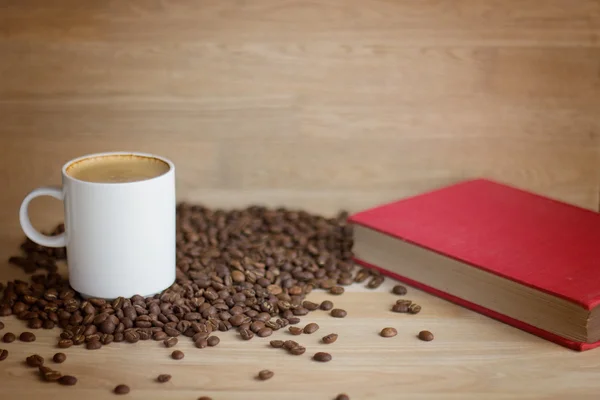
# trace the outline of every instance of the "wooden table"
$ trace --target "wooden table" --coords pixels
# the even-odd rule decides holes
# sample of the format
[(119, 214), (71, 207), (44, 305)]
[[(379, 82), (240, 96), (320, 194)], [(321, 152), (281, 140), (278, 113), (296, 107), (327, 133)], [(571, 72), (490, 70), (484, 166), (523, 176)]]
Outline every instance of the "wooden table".
[[(94, 351), (73, 347), (64, 351), (69, 358), (60, 366), (51, 362), (59, 329), (34, 331), (38, 339), (32, 343), (0, 343), (0, 347), (9, 350), (9, 357), (0, 363), (0, 400), (52, 398), (84, 400), (115, 398), (112, 388), (122, 383), (132, 387), (128, 399), (196, 399), (204, 394), (216, 400), (281, 399), (328, 400), (345, 391), (352, 399), (544, 399), (597, 399), (600, 392), (600, 349), (579, 353), (561, 347), (409, 287), (407, 297), (423, 306), (419, 315), (395, 314), (388, 310), (398, 297), (389, 292), (395, 282), (389, 279), (377, 291), (370, 291), (357, 284), (341, 296), (333, 296), (320, 291), (313, 292), (309, 298), (314, 301), (329, 299), (349, 313), (345, 319), (335, 319), (323, 311), (315, 311), (302, 319), (301, 325), (314, 321), (321, 327), (312, 335), (292, 336), (282, 329), (268, 338), (255, 338), (249, 342), (243, 341), (233, 331), (218, 334), (222, 342), (215, 348), (196, 349), (188, 338), (181, 338), (177, 348), (185, 352), (185, 359), (178, 361), (171, 359), (170, 352), (159, 342), (115, 343)], [(34, 353), (40, 354), (62, 373), (76, 375), (79, 380), (76, 386), (67, 387), (41, 381), (36, 369), (25, 366), (24, 359)], [(294, 338), (308, 349), (303, 356), (293, 356), (281, 349), (269, 348), (269, 340)], [(0, 318), (7, 325), (0, 333), (11, 331), (17, 334), (25, 330), (25, 324), (13, 317)], [(0, 281), (25, 276), (20, 270), (7, 264), (0, 268)], [(310, 358), (317, 351), (329, 351), (334, 359), (328, 363), (317, 363)], [(436, 334), (433, 342), (420, 342), (415, 336), (423, 328)], [(332, 332), (339, 333), (339, 339), (331, 346), (320, 343), (320, 337)], [(398, 336), (384, 339), (377, 333), (386, 326), (396, 327)], [(276, 372), (269, 381), (257, 381), (256, 374), (264, 368)], [(15, 253), (17, 239), (1, 248), (3, 258)], [(173, 375), (172, 381), (163, 384), (156, 382), (156, 376), (164, 373)]]

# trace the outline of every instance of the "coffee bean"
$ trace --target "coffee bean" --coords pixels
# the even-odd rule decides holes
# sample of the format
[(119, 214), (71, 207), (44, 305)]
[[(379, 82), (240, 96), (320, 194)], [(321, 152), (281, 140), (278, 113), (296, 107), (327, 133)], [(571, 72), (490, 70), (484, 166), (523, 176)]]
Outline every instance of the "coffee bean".
[(334, 343), (337, 340), (338, 336), (337, 334), (333, 333), (327, 335), (322, 338), (323, 343), (328, 344)]
[(399, 304), (394, 304), (392, 307), (392, 311), (398, 313), (408, 313), (409, 309), (409, 306), (405, 303), (401, 303)]
[(335, 400), (350, 400), (349, 396), (346, 394), (338, 394), (338, 396), (336, 396)]
[(294, 325), (299, 323), (300, 322), (300, 318), (294, 317), (289, 317), (291, 318), (287, 318), (287, 320), (290, 325)]
[(163, 341), (164, 346), (168, 348), (170, 348), (178, 344), (178, 339), (175, 337), (169, 337)]
[(171, 357), (176, 360), (180, 360), (184, 358), (184, 354), (183, 352), (179, 350), (176, 350), (172, 352)]
[(44, 363), (44, 358), (37, 354), (36, 354), (29, 356), (26, 358), (26, 362), (28, 366), (32, 367), (36, 367), (36, 368), (43, 365)]
[(16, 340), (16, 336), (12, 333), (11, 332), (7, 332), (3, 337), (3, 342), (7, 343), (11, 343), (15, 341)]
[(130, 392), (130, 388), (127, 385), (121, 384), (117, 386), (113, 390), (115, 394), (122, 395), (127, 394)]
[(60, 372), (52, 370), (51, 368), (44, 366), (39, 366), (38, 369), (43, 378), (47, 381), (57, 381), (61, 378), (62, 374)]
[(361, 283), (365, 281), (370, 275), (370, 271), (367, 269), (360, 269), (362, 270), (358, 271), (354, 279), (355, 282), (357, 283)]
[(8, 356), (9, 353), (8, 352), (6, 349), (0, 349), (0, 361), (1, 361), (5, 360)]
[(271, 335), (273, 331), (271, 328), (266, 327), (257, 332), (257, 336), (262, 337), (266, 337), (271, 336)]
[(201, 339), (197, 341), (196, 340), (195, 345), (196, 347), (202, 349), (202, 348), (206, 348), (208, 346), (208, 342), (207, 339)]
[(202, 396), (197, 399), (199, 400), (212, 400), (212, 398), (207, 396)]
[(316, 361), (323, 362), (327, 362), (331, 360), (332, 358), (332, 357), (329, 353), (323, 352), (318, 352), (314, 354), (313, 359)]
[(0, 322), (0, 330), (4, 329), (5, 326), (3, 322), (1, 320)]
[(311, 311), (317, 310), (319, 308), (319, 304), (309, 301), (303, 301), (302, 306), (308, 310)]
[(36, 340), (36, 336), (33, 333), (29, 332), (24, 332), (20, 334), (19, 339), (20, 341), (25, 342), (32, 342)]
[(61, 348), (68, 348), (72, 346), (73, 345), (73, 341), (69, 339), (62, 339), (58, 341), (58, 347)]
[(294, 309), (293, 310), (293, 314), (296, 316), (302, 316), (307, 315), (309, 311), (306, 308), (302, 307), (298, 307)]
[(327, 300), (326, 300), (322, 302), (319, 307), (322, 310), (327, 311), (331, 310), (334, 306), (334, 305), (331, 301)]
[(270, 343), (271, 347), (275, 348), (279, 348), (283, 347), (284, 342), (281, 340), (271, 340)]
[(397, 330), (394, 328), (390, 327), (386, 327), (381, 330), (380, 335), (387, 338), (389, 337), (393, 337), (397, 335)]
[(208, 346), (214, 347), (215, 346), (219, 344), (220, 340), (217, 336), (210, 336), (207, 340)]
[(340, 286), (333, 286), (329, 291), (330, 294), (336, 295), (340, 295), (344, 293), (344, 288)]
[(319, 329), (319, 325), (315, 323), (309, 323), (304, 327), (303, 332), (306, 334), (311, 334), (315, 332)]
[(283, 349), (284, 348), (288, 350), (289, 350), (295, 347), (299, 346), (299, 345), (296, 341), (290, 340), (286, 340), (283, 345)]
[(347, 313), (345, 310), (341, 309), (333, 309), (332, 311), (331, 309), (330, 315), (336, 318), (342, 318), (346, 317)]
[(161, 383), (165, 383), (171, 380), (172, 376), (168, 374), (161, 374), (157, 377), (157, 381)]
[(59, 384), (67, 386), (72, 386), (76, 384), (77, 382), (77, 378), (73, 376), (69, 375), (63, 375), (65, 376), (61, 376), (58, 380)]
[(401, 285), (395, 285), (392, 289), (392, 293), (398, 295), (403, 295), (407, 294), (407, 289), (405, 286)]
[(420, 331), (418, 335), (418, 338), (423, 341), (431, 341), (434, 339), (434, 335), (430, 332), (425, 330), (421, 331)]
[(250, 330), (251, 330), (255, 333), (256, 333), (265, 327), (265, 323), (261, 321), (254, 321), (250, 326)]
[(86, 348), (89, 350), (93, 350), (100, 349), (102, 346), (100, 340), (92, 340), (88, 342), (87, 341)]
[(303, 329), (298, 327), (290, 326), (288, 329), (291, 334), (294, 335), (298, 335), (302, 334), (303, 330)]
[(130, 343), (135, 343), (139, 341), (140, 339), (140, 337), (138, 333), (134, 330), (130, 329), (130, 330), (125, 331), (124, 336), (125, 341), (129, 342)]
[(379, 287), (384, 281), (384, 277), (382, 276), (373, 276), (367, 285), (367, 288), (371, 289), (375, 289)]
[(2, 305), (1, 307), (0, 305), (0, 316), (8, 316), (12, 314), (12, 311), (10, 306), (6, 305)]
[(53, 357), (53, 361), (56, 363), (62, 363), (67, 359), (66, 354), (59, 352), (60, 353), (56, 353)]
[(272, 371), (268, 370), (261, 370), (258, 374), (258, 378), (261, 380), (267, 380), (273, 377), (274, 375), (274, 373)]
[(416, 304), (411, 304), (409, 307), (409, 313), (412, 314), (416, 314), (420, 312), (421, 310), (421, 306)]
[(247, 329), (240, 329), (239, 332), (240, 335), (243, 340), (249, 340), (253, 338), (254, 336), (254, 334), (251, 330)]
[(298, 346), (294, 347), (289, 350), (290, 354), (295, 355), (301, 355), (305, 353), (306, 349), (305, 347), (301, 346)]

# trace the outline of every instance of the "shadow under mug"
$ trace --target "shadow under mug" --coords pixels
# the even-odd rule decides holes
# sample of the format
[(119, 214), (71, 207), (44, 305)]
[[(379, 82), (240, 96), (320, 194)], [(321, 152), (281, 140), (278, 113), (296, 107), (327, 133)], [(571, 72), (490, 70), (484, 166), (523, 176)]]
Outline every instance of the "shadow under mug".
[[(23, 231), (33, 241), (46, 247), (66, 247), (70, 286), (84, 297), (111, 299), (136, 295), (151, 296), (164, 290), (174, 283), (176, 275), (176, 214), (175, 169), (174, 164), (165, 158), (150, 154), (133, 152), (111, 152), (86, 155), (67, 162), (62, 168), (62, 187), (42, 187), (34, 190), (25, 197), (20, 208), (20, 221)], [(67, 173), (70, 166), (87, 159), (103, 157), (135, 157), (150, 158), (164, 163), (169, 166), (165, 173), (148, 179), (129, 182), (101, 183), (77, 179)], [(64, 201), (65, 232), (57, 236), (47, 236), (37, 231), (31, 224), (28, 213), (28, 205), (34, 198), (46, 195)]]

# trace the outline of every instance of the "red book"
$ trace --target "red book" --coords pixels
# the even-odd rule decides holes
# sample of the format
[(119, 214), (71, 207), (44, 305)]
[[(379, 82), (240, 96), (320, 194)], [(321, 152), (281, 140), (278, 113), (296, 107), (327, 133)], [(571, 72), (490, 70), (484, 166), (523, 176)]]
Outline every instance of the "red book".
[(408, 284), (538, 336), (575, 350), (587, 350), (600, 345), (600, 224), (600, 214), (487, 179), (476, 179), (467, 181), (356, 213), (349, 218), (354, 228), (355, 239), (353, 249), (356, 261), (360, 264), (379, 269), (384, 273)]

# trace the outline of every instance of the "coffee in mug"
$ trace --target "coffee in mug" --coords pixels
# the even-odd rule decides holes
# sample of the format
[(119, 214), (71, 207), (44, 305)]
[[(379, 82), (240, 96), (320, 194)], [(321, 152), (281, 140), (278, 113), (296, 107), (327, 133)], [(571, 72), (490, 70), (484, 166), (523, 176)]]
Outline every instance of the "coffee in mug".
[[(23, 201), (20, 211), (20, 222), (25, 234), (33, 241), (46, 247), (66, 247), (70, 285), (85, 297), (112, 299), (120, 296), (129, 297), (134, 295), (151, 296), (164, 290), (174, 283), (176, 270), (176, 224), (175, 168), (172, 162), (156, 155), (128, 152), (116, 152), (88, 155), (67, 162), (62, 168), (62, 188), (44, 187), (33, 190)], [(28, 214), (28, 205), (32, 199), (44, 194), (64, 201), (65, 219), (65, 232), (57, 236), (43, 235), (32, 226)]]

